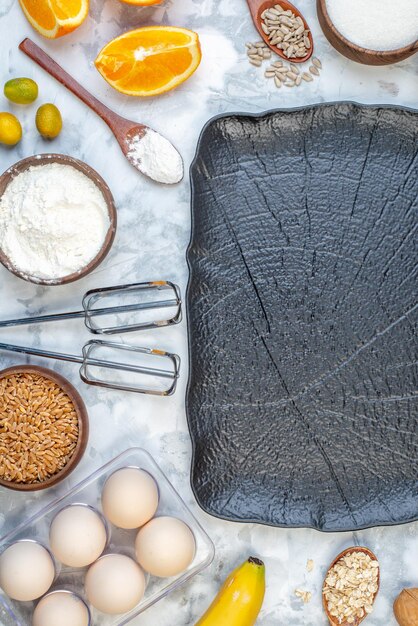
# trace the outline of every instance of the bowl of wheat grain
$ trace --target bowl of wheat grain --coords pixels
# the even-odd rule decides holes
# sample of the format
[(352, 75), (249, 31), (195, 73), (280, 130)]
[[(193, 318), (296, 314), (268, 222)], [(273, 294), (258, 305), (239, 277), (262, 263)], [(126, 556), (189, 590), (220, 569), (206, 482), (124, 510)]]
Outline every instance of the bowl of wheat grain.
[(23, 365), (10, 367), (0, 372), (0, 486), (20, 491), (35, 491), (54, 486), (68, 476), (81, 460), (87, 445), (89, 428), (88, 415), (84, 402), (75, 388), (63, 377), (52, 370), (40, 366)]

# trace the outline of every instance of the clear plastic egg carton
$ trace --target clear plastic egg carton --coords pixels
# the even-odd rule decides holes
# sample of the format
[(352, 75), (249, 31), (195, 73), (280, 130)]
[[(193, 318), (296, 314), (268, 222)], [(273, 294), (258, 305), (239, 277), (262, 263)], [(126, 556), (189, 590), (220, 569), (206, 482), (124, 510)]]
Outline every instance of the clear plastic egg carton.
[[(83, 503), (92, 506), (102, 515), (101, 498), (102, 488), (107, 478), (118, 469), (126, 467), (136, 467), (147, 471), (157, 481), (159, 492), (159, 505), (155, 516), (167, 515), (179, 518), (187, 524), (193, 533), (196, 541), (196, 552), (194, 560), (184, 572), (172, 578), (157, 578), (146, 574), (147, 584), (144, 597), (134, 609), (127, 613), (115, 616), (101, 613), (88, 604), (84, 590), (84, 580), (88, 568), (71, 568), (56, 562), (57, 576), (49, 592), (60, 589), (72, 591), (80, 596), (89, 607), (91, 614), (91, 626), (122, 626), (195, 576), (212, 562), (214, 555), (214, 545), (195, 517), (149, 453), (139, 448), (130, 448), (103, 466), (77, 485), (62, 497), (56, 500), (0, 539), (0, 555), (10, 544), (23, 539), (36, 540), (49, 549), (49, 530), (51, 522), (59, 511), (70, 504)], [(0, 624), (7, 626), (30, 626), (32, 622), (32, 614), (38, 600), (31, 602), (18, 602), (9, 598), (0, 589)], [(109, 536), (107, 545), (103, 554), (114, 553), (124, 554), (135, 559), (134, 541), (138, 530), (122, 530), (108, 523)]]

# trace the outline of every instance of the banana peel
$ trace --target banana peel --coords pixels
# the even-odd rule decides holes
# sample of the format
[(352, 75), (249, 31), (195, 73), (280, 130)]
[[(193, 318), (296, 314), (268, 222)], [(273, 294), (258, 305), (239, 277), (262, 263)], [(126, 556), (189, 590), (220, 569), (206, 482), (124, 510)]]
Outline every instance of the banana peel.
[(262, 606), (265, 592), (265, 565), (259, 558), (251, 557), (231, 573), (225, 581), (218, 594), (208, 609), (195, 626), (254, 626)]

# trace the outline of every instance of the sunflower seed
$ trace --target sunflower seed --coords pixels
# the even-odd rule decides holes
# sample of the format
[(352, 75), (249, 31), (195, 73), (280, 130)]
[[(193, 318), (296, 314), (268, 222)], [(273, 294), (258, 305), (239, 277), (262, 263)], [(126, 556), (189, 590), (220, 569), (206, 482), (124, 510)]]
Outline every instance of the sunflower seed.
[(265, 48), (268, 46), (263, 42), (256, 42), (254, 45), (254, 47), (259, 48)]
[(315, 56), (312, 60), (313, 65), (319, 69), (322, 69), (322, 64), (320, 60), (317, 58)]
[(276, 88), (280, 88), (282, 86), (282, 82), (280, 80), (277, 76), (275, 76), (274, 81)]
[(249, 61), (251, 64), (257, 67), (260, 67), (262, 65), (262, 61), (251, 58)]
[(309, 68), (310, 73), (314, 75), (319, 76), (319, 70), (313, 65), (312, 64)]
[(283, 62), (281, 61), (276, 61), (271, 65), (276, 68), (281, 68), (283, 66)]
[[(290, 9), (285, 10), (279, 3), (275, 5), (267, 8), (261, 14), (262, 21), (261, 25), (263, 31), (268, 38), (270, 48), (277, 51), (278, 56), (284, 56), (288, 59), (304, 59), (307, 55), (308, 49), (311, 48), (310, 32), (300, 15), (297, 15)], [(271, 59), (271, 51), (263, 41), (257, 44), (252, 44), (251, 51), (251, 55), (253, 52), (253, 48), (260, 45), (262, 52), (257, 54), (263, 59)], [(294, 83), (300, 71), (294, 64), (289, 67), (285, 71), (291, 72), (290, 78)], [(315, 69), (320, 69), (316, 62), (312, 62)]]
[(305, 71), (302, 75), (302, 79), (307, 82), (311, 82), (313, 79), (313, 77), (309, 74), (306, 72)]
[(276, 76), (275, 70), (273, 70), (267, 69), (264, 74), (265, 77), (268, 78), (272, 78)]
[(297, 76), (296, 74), (291, 71), (288, 71), (286, 75), (289, 78), (294, 81), (296, 80)]
[(295, 85), (298, 86), (301, 84), (302, 79), (301, 75), (298, 75), (295, 80)]
[(295, 86), (295, 82), (293, 81), (288, 81), (283, 84), (288, 87), (293, 87)]

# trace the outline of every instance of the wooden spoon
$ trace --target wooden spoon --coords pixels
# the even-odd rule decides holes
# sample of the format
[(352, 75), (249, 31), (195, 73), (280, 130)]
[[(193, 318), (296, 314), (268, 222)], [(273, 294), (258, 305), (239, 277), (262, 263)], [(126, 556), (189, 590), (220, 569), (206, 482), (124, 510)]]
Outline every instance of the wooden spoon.
[(166, 165), (163, 169), (166, 176), (164, 180), (154, 168), (148, 168), (146, 164), (132, 154), (132, 142), (137, 146), (139, 141), (143, 140), (147, 133), (158, 134), (147, 126), (127, 119), (120, 116), (106, 106), (93, 96), (30, 39), (25, 38), (18, 47), (27, 55), (80, 99), (103, 119), (112, 131), (128, 161), (142, 173), (155, 181), (170, 184), (178, 183), (183, 178), (184, 172), (182, 157), (170, 142), (160, 135), (160, 140), (164, 142), (164, 153), (166, 149), (176, 163), (172, 173), (168, 171)]
[[(347, 549), (342, 552), (334, 559), (329, 568), (325, 577), (323, 589), (326, 587), (325, 581), (330, 571), (339, 560), (348, 555), (357, 552), (367, 554), (373, 561), (379, 561), (372, 551), (367, 548), (355, 546)], [(349, 624), (346, 620), (340, 623), (336, 617), (330, 615), (325, 597), (323, 593), (323, 603), (324, 609), (329, 621), (330, 626), (358, 626), (368, 615), (366, 612), (363, 617), (356, 617), (354, 622)], [(380, 585), (380, 568), (379, 566), (377, 581), (377, 590), (373, 596), (370, 604), (374, 604)]]
[[(272, 51), (279, 56), (290, 63), (302, 63), (307, 61), (312, 56), (314, 47), (312, 33), (302, 13), (292, 4), (286, 0), (247, 0), (247, 1), (255, 26), (263, 40)], [(261, 14), (267, 9), (273, 8), (275, 4), (279, 4), (285, 11), (290, 10), (293, 12), (296, 17), (300, 16), (304, 23), (305, 28), (309, 30), (309, 35), (308, 35), (311, 46), (306, 55), (301, 58), (288, 58), (281, 49), (280, 49), (275, 45), (271, 45), (268, 37), (261, 27), (262, 21)]]

